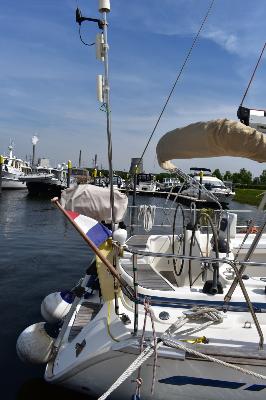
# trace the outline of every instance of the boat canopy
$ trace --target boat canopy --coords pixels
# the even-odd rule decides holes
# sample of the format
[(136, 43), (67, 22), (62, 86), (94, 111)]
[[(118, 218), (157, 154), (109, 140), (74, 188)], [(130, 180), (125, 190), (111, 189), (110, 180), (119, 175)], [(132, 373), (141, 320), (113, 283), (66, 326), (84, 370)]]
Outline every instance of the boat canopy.
[(210, 121), (194, 123), (182, 128), (178, 128), (167, 133), (159, 140), (156, 150), (159, 165), (163, 168), (169, 170), (177, 168), (169, 161), (175, 159), (180, 159), (203, 158), (224, 156), (241, 157), (247, 158), (259, 162), (266, 162), (266, 137), (263, 133), (256, 130), (239, 122), (226, 119), (218, 119)]
[[(88, 184), (78, 185), (72, 188), (67, 189), (62, 192), (60, 201), (62, 206), (67, 210), (79, 213), (99, 221), (104, 221), (108, 222), (111, 221), (110, 195), (110, 191), (108, 188), (104, 188)], [(114, 190), (114, 218), (116, 222), (122, 221), (126, 212), (128, 203), (128, 199), (126, 195), (119, 192), (118, 190)]]

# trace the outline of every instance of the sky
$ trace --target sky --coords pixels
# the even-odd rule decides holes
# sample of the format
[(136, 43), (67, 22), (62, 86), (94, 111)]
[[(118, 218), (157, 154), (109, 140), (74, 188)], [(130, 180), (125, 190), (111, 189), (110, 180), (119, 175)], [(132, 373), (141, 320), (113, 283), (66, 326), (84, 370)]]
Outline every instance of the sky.
[[(98, 0), (9, 0), (1, 3), (0, 32), (0, 153), (5, 154), (11, 139), (15, 142), (14, 154), (24, 159), (32, 153), (31, 137), (38, 135), (37, 157), (48, 157), (53, 165), (70, 160), (77, 165), (80, 150), (82, 150), (82, 165), (91, 167), (93, 157), (97, 153), (99, 166), (107, 167), (107, 147), (105, 114), (101, 110), (96, 95), (96, 74), (103, 74), (103, 64), (95, 58), (95, 47), (83, 46), (79, 39), (75, 15), (77, 4), (84, 15), (99, 18)], [(109, 47), (113, 156), (114, 170), (129, 170), (131, 157), (140, 156), (204, 16), (211, 0), (111, 0), (111, 12), (108, 16), (109, 24)], [(266, 38), (266, 11), (265, 0), (215, 0), (213, 8), (194, 50), (144, 157), (144, 167), (147, 172), (161, 172), (156, 159), (156, 145), (160, 137), (168, 131), (194, 122), (222, 118), (237, 119), (236, 112)], [(240, 158), (223, 157), (197, 160), (176, 160), (174, 164), (188, 172), (191, 165), (234, 172), (244, 167), (252, 172), (253, 176), (259, 176), (266, 165)], [(264, 56), (244, 104), (248, 107), (265, 109), (266, 60)], [(82, 33), (84, 41), (93, 42), (98, 31), (97, 24), (83, 24)]]

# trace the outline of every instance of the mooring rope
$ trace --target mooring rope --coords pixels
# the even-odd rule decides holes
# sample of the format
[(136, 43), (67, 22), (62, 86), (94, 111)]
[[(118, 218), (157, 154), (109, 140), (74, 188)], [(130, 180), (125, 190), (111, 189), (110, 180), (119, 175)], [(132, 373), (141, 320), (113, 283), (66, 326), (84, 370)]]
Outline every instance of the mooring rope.
[(202, 353), (184, 345), (182, 343), (167, 339), (164, 339), (163, 342), (166, 346), (173, 348), (180, 349), (188, 353), (192, 354), (196, 356), (204, 359), (218, 364), (235, 370), (247, 375), (249, 375), (262, 380), (266, 380), (266, 376), (264, 375), (259, 374), (255, 372), (238, 366), (221, 360), (216, 358)]
[[(204, 307), (206, 308), (195, 307), (195, 308), (186, 313), (186, 315), (180, 318), (166, 330), (161, 339), (157, 339), (157, 344), (147, 346), (137, 358), (133, 362), (120, 376), (102, 396), (97, 400), (104, 400), (115, 390), (127, 379), (138, 369), (153, 355), (155, 351), (157, 352), (160, 347), (164, 344), (166, 340), (166, 336), (172, 335), (183, 325), (190, 320), (208, 319), (209, 321), (201, 325), (201, 330), (213, 323), (217, 323), (222, 322), (222, 318), (221, 314), (217, 309)], [(200, 326), (195, 329), (199, 331)], [(193, 333), (191, 330), (189, 333)]]

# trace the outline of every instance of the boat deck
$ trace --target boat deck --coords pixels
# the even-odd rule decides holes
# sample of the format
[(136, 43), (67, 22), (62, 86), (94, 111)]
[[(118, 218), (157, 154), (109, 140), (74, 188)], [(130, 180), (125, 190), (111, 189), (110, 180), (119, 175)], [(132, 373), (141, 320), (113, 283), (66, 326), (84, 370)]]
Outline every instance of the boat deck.
[(69, 334), (68, 341), (71, 342), (81, 331), (88, 323), (90, 321), (95, 317), (101, 308), (102, 304), (93, 303), (93, 302), (92, 302), (87, 301), (83, 302), (79, 309), (78, 313), (76, 314), (74, 322), (72, 326)]

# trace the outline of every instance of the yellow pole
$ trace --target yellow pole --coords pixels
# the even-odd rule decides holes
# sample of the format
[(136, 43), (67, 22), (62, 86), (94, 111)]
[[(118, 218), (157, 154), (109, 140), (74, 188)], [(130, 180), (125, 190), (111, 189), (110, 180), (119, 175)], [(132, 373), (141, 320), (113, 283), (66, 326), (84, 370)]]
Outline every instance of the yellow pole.
[(70, 179), (72, 171), (72, 164), (71, 160), (68, 160), (68, 164), (66, 165), (68, 165), (67, 178), (67, 186), (69, 189), (70, 185)]

